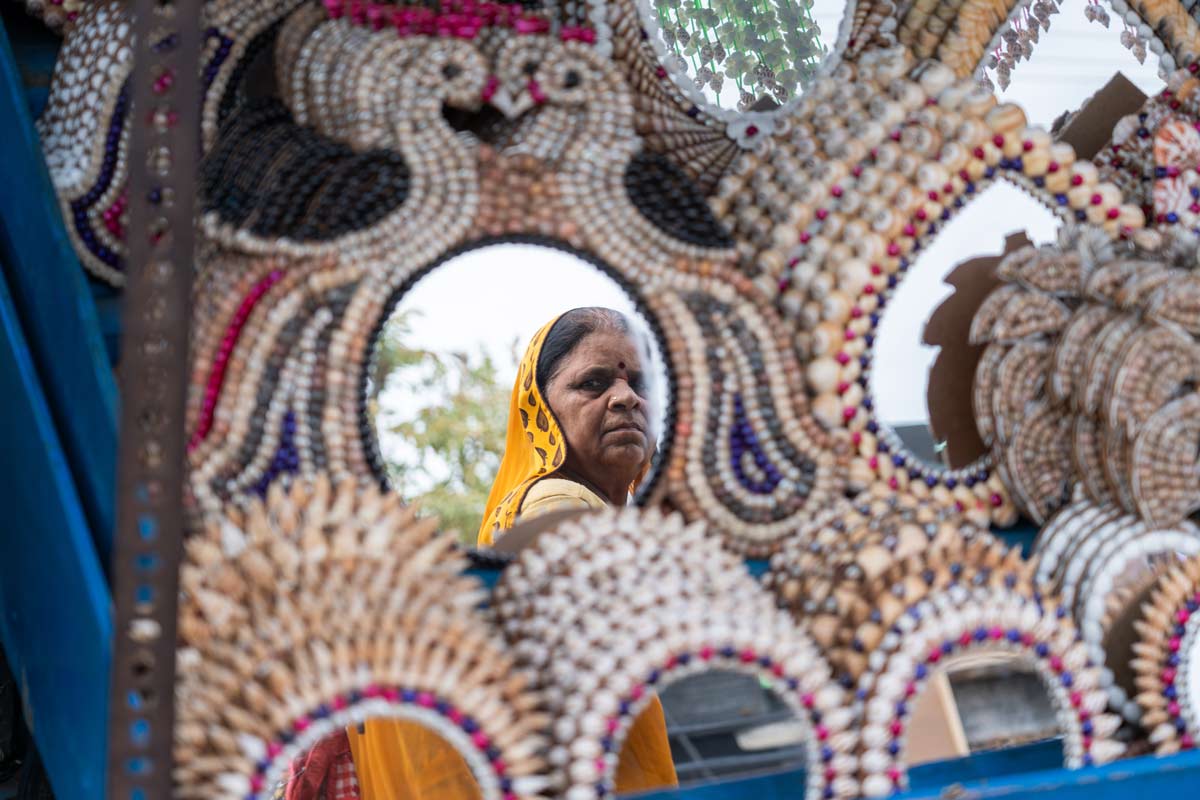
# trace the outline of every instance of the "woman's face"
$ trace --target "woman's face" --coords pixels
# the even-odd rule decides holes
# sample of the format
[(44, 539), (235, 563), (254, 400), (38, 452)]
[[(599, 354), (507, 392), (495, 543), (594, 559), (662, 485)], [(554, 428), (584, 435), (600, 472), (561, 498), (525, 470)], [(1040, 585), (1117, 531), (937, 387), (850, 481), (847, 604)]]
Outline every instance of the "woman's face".
[(628, 334), (602, 329), (589, 334), (564, 358), (556, 375), (549, 381), (546, 398), (567, 440), (567, 467), (602, 489), (630, 485), (651, 457), (655, 446), (649, 428), (643, 361), (637, 341)]

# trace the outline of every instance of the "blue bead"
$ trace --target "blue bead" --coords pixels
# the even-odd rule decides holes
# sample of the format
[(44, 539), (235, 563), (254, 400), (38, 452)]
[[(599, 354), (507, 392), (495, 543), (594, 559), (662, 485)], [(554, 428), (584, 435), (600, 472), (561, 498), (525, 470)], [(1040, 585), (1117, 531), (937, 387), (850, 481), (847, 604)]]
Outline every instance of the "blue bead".
[(897, 454), (892, 457), (893, 464), (896, 466), (903, 466), (905, 462), (905, 457), (901, 454)]
[(612, 752), (614, 746), (614, 742), (611, 737), (605, 736), (607, 737), (602, 738), (601, 742), (603, 750), (607, 753)]
[(1010, 629), (1007, 633), (1007, 637), (1008, 641), (1012, 643), (1016, 643), (1020, 641), (1021, 635), (1019, 631), (1015, 629)]
[(1043, 642), (1038, 642), (1035, 646), (1035, 652), (1039, 657), (1044, 658), (1049, 654), (1049, 649), (1047, 644)]
[(1076, 219), (1081, 222), (1086, 221), (1087, 217), (1086, 211), (1080, 209), (1075, 212)]
[(401, 691), (401, 698), (404, 703), (412, 703), (416, 702), (417, 696), (417, 692), (410, 689), (405, 689)]
[(989, 179), (995, 176), (995, 167), (988, 167), (985, 171), (984, 176)]
[(1039, 188), (1044, 188), (1045, 184), (1045, 180), (1044, 177), (1038, 176), (1033, 179), (1035, 186)]
[(1068, 671), (1062, 674), (1060, 680), (1064, 687), (1071, 687), (1073, 684), (1073, 675)]
[(1166, 221), (1169, 223), (1174, 224), (1178, 222), (1179, 218), (1177, 213), (1172, 211), (1166, 215)]
[(930, 475), (925, 478), (925, 482), (928, 487), (932, 488), (937, 485), (937, 479), (934, 475)]
[(686, 665), (690, 662), (691, 658), (691, 653), (682, 653), (677, 658), (678, 663), (682, 665)]
[(1163, 694), (1166, 698), (1170, 700), (1174, 700), (1178, 698), (1178, 693), (1174, 685), (1170, 685), (1163, 690)]
[(835, 754), (831, 747), (827, 746), (823, 746), (821, 752), (821, 757), (822, 761), (826, 762), (831, 761)]
[(899, 742), (894, 740), (889, 744), (888, 749), (889, 753), (894, 756), (899, 754), (900, 750)]
[(952, 490), (956, 488), (958, 484), (957, 479), (951, 477), (946, 479), (946, 487)]
[(1088, 735), (1092, 735), (1094, 728), (1093, 724), (1090, 719), (1084, 721), (1081, 726), (1081, 730), (1083, 734)]
[(896, 717), (902, 717), (906, 716), (908, 711), (906, 703), (902, 702), (896, 704)]
[(945, 654), (950, 654), (954, 649), (955, 643), (949, 640), (944, 642), (943, 642), (940, 649)]
[(928, 673), (928, 667), (924, 664), (917, 664), (915, 671), (915, 675), (918, 680), (924, 679)]
[(974, 640), (978, 642), (982, 642), (986, 640), (988, 635), (987, 630), (981, 627), (975, 630), (973, 634)]

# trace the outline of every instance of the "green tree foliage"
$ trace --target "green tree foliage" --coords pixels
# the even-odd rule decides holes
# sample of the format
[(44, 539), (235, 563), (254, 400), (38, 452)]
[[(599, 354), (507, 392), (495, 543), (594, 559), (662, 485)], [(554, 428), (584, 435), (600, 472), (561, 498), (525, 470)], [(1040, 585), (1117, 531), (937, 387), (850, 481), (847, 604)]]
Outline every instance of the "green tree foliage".
[[(431, 351), (414, 345), (411, 340), (414, 311), (408, 309), (395, 314), (385, 326), (378, 343), (368, 391), (368, 408), (379, 432), (392, 487), (407, 500), (418, 502), (423, 512), (438, 515), (444, 529), (456, 531), (464, 543), (473, 544), (489, 492), (504, 449), (511, 385), (501, 378), (499, 366), (481, 345), (477, 353)], [(514, 341), (510, 374), (515, 374), (517, 355)]]

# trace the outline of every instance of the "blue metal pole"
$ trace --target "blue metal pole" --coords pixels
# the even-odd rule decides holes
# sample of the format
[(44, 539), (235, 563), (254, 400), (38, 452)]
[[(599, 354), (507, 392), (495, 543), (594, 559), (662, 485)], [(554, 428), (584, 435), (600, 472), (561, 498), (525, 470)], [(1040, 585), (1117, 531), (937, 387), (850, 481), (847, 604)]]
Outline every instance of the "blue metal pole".
[(62, 436), (62, 443), (101, 562), (107, 568), (114, 524), (117, 392), (88, 283), (68, 238), (29, 110), (26, 96), (4, 26), (0, 23), (0, 204), (0, 256), (16, 310), (55, 426)]
[(0, 419), (0, 439), (4, 455), (0, 462), (0, 505), (5, 511), (0, 527), (0, 640), (19, 685), (25, 714), (58, 800), (95, 800), (102, 797), (109, 668), (112, 637), (110, 603), (106, 582), (63, 448), (2, 272), (0, 272), (0, 396), (5, 404)]

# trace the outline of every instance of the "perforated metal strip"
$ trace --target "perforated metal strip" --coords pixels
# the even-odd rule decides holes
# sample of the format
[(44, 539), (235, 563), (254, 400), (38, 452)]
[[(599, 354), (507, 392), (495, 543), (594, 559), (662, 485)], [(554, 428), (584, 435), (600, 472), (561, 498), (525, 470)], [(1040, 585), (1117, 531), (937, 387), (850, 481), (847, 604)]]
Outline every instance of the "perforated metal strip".
[(157, 800), (172, 797), (171, 769), (178, 573), (184, 526), (182, 503), (185, 457), (184, 409), (188, 372), (188, 336), (194, 247), (193, 212), (198, 146), (200, 16), (201, 0), (134, 0), (135, 58), (132, 87), (127, 284), (124, 297), (122, 358), (119, 366), (122, 407), (118, 473), (117, 524), (112, 568), (115, 615), (108, 747), (107, 796), (112, 800)]

